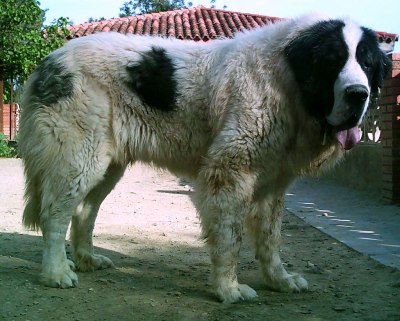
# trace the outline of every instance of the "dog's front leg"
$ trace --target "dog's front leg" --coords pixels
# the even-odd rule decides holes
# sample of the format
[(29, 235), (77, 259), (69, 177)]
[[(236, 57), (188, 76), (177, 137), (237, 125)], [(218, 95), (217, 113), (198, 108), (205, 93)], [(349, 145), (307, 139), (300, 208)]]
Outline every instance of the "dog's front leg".
[(283, 197), (276, 197), (268, 196), (265, 199), (255, 202), (250, 214), (247, 218), (247, 225), (254, 241), (256, 252), (256, 256), (260, 262), (263, 274), (269, 288), (279, 291), (286, 292), (299, 292), (308, 288), (308, 283), (301, 275), (294, 273), (288, 273), (285, 269), (280, 258), (279, 251), (281, 240), (281, 219), (283, 208)]
[(251, 299), (257, 296), (256, 292), (247, 285), (238, 283), (236, 271), (237, 258), (240, 248), (242, 236), (244, 218), (247, 212), (250, 201), (251, 202), (254, 179), (250, 174), (246, 174), (239, 172), (232, 172), (228, 169), (219, 167), (220, 168), (208, 168), (203, 170), (197, 182), (197, 208), (199, 212), (202, 223), (203, 235), (206, 240), (210, 250), (212, 269), (212, 279), (214, 290), (216, 294), (223, 303), (231, 303), (243, 300)]

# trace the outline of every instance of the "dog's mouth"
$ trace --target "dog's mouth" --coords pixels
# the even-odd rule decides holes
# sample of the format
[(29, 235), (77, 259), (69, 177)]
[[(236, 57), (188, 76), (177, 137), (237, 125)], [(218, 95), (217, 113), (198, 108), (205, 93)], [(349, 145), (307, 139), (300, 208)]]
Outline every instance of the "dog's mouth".
[(360, 142), (361, 138), (361, 134), (360, 130), (358, 126), (356, 126), (349, 129), (341, 130), (334, 132), (334, 136), (345, 150), (349, 150), (351, 149)]
[(330, 129), (329, 130), (335, 138), (341, 145), (344, 150), (350, 150), (360, 142), (361, 138), (361, 133), (360, 129), (358, 125), (359, 121), (359, 117), (357, 115), (353, 115), (344, 123), (338, 126), (329, 125)]
[(345, 150), (349, 150), (359, 143), (361, 139), (361, 134), (360, 130), (358, 126), (361, 116), (362, 115), (354, 114), (348, 118), (346, 122), (339, 126), (333, 127), (334, 136)]
[(344, 123), (339, 126), (333, 126), (333, 132), (334, 136), (337, 140), (342, 146), (346, 150), (350, 150), (360, 142), (361, 138), (361, 132), (358, 126), (360, 122), (361, 117), (362, 117), (360, 113), (355, 113), (348, 118)]

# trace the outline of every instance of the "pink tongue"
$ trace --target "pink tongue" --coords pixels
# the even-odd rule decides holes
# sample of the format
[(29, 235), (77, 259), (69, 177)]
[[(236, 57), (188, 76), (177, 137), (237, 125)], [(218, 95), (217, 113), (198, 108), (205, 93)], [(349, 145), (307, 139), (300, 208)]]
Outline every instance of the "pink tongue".
[(355, 146), (361, 139), (361, 135), (360, 131), (358, 127), (355, 127), (350, 129), (337, 132), (335, 136), (345, 150), (349, 150)]

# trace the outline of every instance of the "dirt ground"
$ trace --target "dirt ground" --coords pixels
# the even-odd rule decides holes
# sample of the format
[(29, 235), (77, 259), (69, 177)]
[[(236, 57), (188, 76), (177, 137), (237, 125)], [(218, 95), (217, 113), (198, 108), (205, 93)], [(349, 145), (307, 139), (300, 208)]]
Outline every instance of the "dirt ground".
[(56, 289), (43, 287), (37, 282), (40, 269), (42, 241), (40, 234), (24, 230), (21, 225), (23, 178), (20, 160), (0, 159), (0, 320), (11, 321), (55, 320), (59, 321), (126, 320), (188, 321), (193, 320), (215, 321), (220, 320), (289, 320), (322, 321), (329, 320), (400, 321), (400, 271), (380, 264), (348, 248), (288, 213), (284, 217), (282, 256), (288, 269), (302, 273), (310, 282), (310, 290), (304, 293), (290, 294), (269, 291), (262, 280), (257, 262), (247, 240), (241, 252), (239, 268), (239, 280), (255, 288), (259, 295), (256, 300), (229, 305), (219, 303), (211, 291), (209, 280), (210, 264), (206, 248), (199, 238), (200, 225), (190, 200), (193, 190), (169, 174), (154, 171), (142, 166), (136, 166), (128, 171), (116, 188), (103, 204), (96, 224), (94, 241), (97, 252), (112, 258), (116, 268), (87, 273), (78, 273), (80, 283), (77, 289)]

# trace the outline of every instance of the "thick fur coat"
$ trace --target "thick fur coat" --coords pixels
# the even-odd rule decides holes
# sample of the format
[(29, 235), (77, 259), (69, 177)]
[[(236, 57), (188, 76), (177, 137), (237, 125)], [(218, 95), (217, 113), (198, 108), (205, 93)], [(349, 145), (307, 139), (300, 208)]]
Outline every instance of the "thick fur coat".
[[(71, 41), (47, 57), (37, 68), (27, 83), (23, 98), (20, 128), (20, 147), (26, 174), (26, 206), (23, 219), (26, 226), (42, 230), (44, 241), (42, 280), (45, 285), (53, 287), (75, 287), (79, 281), (73, 270), (87, 271), (111, 267), (112, 263), (107, 257), (93, 253), (92, 233), (100, 204), (122, 176), (126, 167), (138, 161), (149, 163), (190, 179), (196, 187), (195, 204), (201, 218), (203, 235), (210, 249), (214, 291), (222, 302), (234, 302), (255, 297), (256, 291), (237, 281), (236, 262), (245, 225), (252, 236), (256, 253), (267, 286), (280, 291), (300, 291), (307, 288), (307, 282), (301, 275), (288, 273), (283, 266), (279, 256), (281, 215), (285, 191), (296, 177), (330, 167), (359, 140), (357, 127), (362, 120), (372, 95), (382, 86), (385, 73), (391, 64), (379, 48), (375, 33), (349, 20), (330, 20), (312, 15), (294, 19), (290, 19), (240, 34), (234, 38), (202, 43), (149, 37), (127, 36), (115, 33), (96, 34)], [(66, 258), (64, 241), (71, 220), (71, 241), (75, 263)]]

